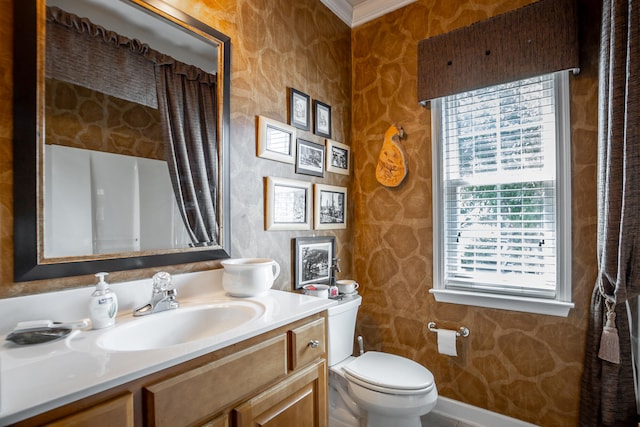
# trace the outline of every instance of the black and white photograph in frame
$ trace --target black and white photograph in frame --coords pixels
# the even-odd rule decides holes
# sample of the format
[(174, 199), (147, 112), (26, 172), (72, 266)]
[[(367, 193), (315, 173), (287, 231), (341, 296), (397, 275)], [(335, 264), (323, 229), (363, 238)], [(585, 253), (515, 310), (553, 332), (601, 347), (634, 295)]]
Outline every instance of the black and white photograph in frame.
[(301, 289), (304, 285), (311, 284), (327, 284), (330, 280), (330, 267), (332, 260), (335, 256), (335, 236), (322, 236), (320, 237), (302, 237), (294, 239), (294, 290)]
[(344, 144), (328, 139), (326, 139), (326, 170), (329, 172), (341, 174), (345, 175), (349, 175), (350, 165), (350, 147)]
[(276, 177), (266, 177), (265, 184), (266, 188), (265, 195), (265, 230), (309, 230), (311, 226), (311, 183), (307, 182)]
[(325, 147), (321, 144), (316, 143), (298, 138), (297, 142), (296, 173), (322, 177), (324, 176), (325, 151)]
[(314, 228), (319, 230), (330, 229), (346, 229), (347, 223), (347, 188), (343, 187), (321, 184), (314, 184)]
[(314, 100), (314, 134), (327, 138), (331, 138), (331, 107), (326, 104), (316, 100)]
[(310, 131), (310, 96), (294, 88), (290, 88), (289, 107), (289, 115), (290, 125), (302, 130)]
[(295, 159), (296, 130), (294, 127), (263, 116), (258, 116), (257, 154), (259, 157), (278, 161), (286, 163), (295, 164)]

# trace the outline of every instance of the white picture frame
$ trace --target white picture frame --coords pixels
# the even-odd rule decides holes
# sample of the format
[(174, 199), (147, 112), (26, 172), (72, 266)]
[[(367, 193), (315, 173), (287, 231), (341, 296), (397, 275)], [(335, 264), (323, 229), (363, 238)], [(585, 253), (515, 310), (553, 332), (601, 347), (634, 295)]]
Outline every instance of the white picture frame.
[(343, 187), (323, 184), (314, 184), (314, 228), (318, 230), (337, 229), (347, 229), (347, 188)]
[(276, 177), (266, 177), (265, 182), (265, 230), (310, 230), (312, 211), (311, 206), (312, 200), (311, 188), (312, 184), (308, 182)]
[(257, 135), (257, 156), (263, 158), (291, 164), (295, 164), (296, 140), (296, 128), (287, 124), (262, 116), (258, 116), (257, 124), (258, 130)]
[(326, 169), (328, 172), (346, 175), (350, 175), (350, 170), (351, 156), (350, 147), (347, 145), (327, 138), (325, 143), (326, 147)]

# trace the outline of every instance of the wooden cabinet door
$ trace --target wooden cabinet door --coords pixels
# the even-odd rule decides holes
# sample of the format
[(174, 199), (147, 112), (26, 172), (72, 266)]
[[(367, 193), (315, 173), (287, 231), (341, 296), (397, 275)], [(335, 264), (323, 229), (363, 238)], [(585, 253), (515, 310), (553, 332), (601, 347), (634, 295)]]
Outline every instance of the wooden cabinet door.
[(276, 385), (239, 406), (232, 411), (232, 425), (236, 427), (327, 427), (327, 372), (326, 361), (322, 359), (285, 379)]
[(229, 418), (227, 414), (224, 414), (202, 425), (201, 427), (229, 427)]
[(89, 427), (110, 427), (114, 426), (133, 427), (134, 423), (133, 408), (133, 395), (128, 393), (120, 396), (50, 423), (45, 425), (52, 427), (80, 427), (84, 426)]

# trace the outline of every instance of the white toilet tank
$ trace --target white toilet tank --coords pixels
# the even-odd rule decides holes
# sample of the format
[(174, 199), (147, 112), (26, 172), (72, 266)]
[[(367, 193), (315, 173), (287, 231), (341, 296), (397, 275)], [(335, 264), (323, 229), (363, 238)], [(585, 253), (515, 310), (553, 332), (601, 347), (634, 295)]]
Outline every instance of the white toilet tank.
[(362, 300), (361, 296), (357, 295), (353, 297), (345, 297), (339, 304), (328, 309), (328, 365), (332, 366), (342, 361), (353, 354), (355, 328), (357, 312)]

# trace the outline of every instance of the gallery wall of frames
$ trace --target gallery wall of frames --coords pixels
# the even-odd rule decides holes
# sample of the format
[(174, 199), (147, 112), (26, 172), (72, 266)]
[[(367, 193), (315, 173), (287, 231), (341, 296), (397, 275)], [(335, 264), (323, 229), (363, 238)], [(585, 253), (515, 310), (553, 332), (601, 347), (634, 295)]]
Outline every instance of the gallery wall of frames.
[[(331, 138), (331, 106), (315, 99), (312, 104), (310, 95), (289, 87), (288, 109), (289, 124), (263, 116), (257, 116), (257, 157), (287, 163), (294, 165), (296, 174), (305, 175), (318, 178), (324, 178), (326, 173), (349, 175), (351, 156), (350, 147)], [(315, 182), (271, 176), (264, 177), (265, 199), (265, 230), (326, 230), (347, 228), (347, 188)], [(297, 130), (310, 131), (313, 127), (313, 133), (320, 140), (312, 141), (297, 137)]]

